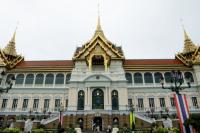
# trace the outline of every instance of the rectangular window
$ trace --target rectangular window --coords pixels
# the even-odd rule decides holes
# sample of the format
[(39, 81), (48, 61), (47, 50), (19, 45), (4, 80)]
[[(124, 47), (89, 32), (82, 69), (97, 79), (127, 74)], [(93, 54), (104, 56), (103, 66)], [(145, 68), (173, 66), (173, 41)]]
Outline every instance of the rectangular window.
[(3, 99), (2, 105), (1, 108), (4, 109), (8, 106), (7, 105), (8, 99)]
[(55, 111), (59, 111), (60, 107), (60, 99), (55, 99)]
[(49, 103), (50, 99), (44, 99), (44, 109), (47, 111), (49, 108)]
[(22, 109), (25, 110), (28, 108), (28, 99), (24, 99), (23, 102)]
[(198, 107), (197, 97), (192, 97), (192, 104), (194, 107)]
[(128, 99), (128, 106), (130, 107), (132, 104), (132, 99)]
[(175, 101), (173, 100), (176, 100), (172, 97), (170, 98), (171, 106), (171, 107), (175, 107)]
[(68, 106), (68, 99), (66, 99), (65, 107), (67, 108)]
[(17, 107), (18, 103), (18, 99), (13, 99), (12, 108), (14, 111)]
[(159, 98), (160, 102), (160, 107), (163, 107), (161, 108), (165, 107), (165, 99), (163, 98)]
[(138, 98), (138, 106), (139, 108), (143, 108), (144, 106), (143, 102), (143, 98)]
[(34, 99), (33, 106), (33, 110), (37, 110), (38, 108), (39, 103), (39, 99)]
[(150, 108), (154, 108), (155, 106), (154, 102), (154, 98), (149, 98), (149, 106)]

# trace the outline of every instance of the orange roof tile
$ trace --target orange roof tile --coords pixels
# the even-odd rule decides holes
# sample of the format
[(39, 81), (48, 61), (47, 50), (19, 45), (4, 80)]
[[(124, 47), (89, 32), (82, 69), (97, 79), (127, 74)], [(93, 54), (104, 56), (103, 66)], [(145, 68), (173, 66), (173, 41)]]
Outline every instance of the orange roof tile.
[(183, 65), (183, 64), (180, 60), (176, 59), (127, 59), (124, 61), (124, 65)]
[(16, 68), (20, 68), (31, 67), (52, 67), (56, 66), (54, 67), (70, 66), (74, 66), (74, 64), (72, 60), (62, 60), (58, 61), (24, 61), (20, 63), (16, 66)]
[[(60, 60), (58, 61), (24, 61), (20, 63), (16, 66), (16, 68), (20, 68), (33, 67), (61, 67), (68, 66), (72, 67), (74, 66), (74, 62), (71, 60)], [(127, 59), (124, 61), (124, 65), (184, 65), (180, 60), (176, 59)]]

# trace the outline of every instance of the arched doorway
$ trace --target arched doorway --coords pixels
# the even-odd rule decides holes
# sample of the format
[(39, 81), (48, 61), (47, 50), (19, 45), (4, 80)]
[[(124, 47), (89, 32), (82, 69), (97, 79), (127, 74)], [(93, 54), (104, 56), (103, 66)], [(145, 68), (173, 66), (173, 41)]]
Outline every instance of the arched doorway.
[(94, 117), (93, 122), (93, 131), (96, 131), (99, 126), (100, 131), (102, 131), (102, 118), (100, 117)]
[(104, 109), (104, 94), (102, 90), (100, 89), (95, 89), (92, 93), (92, 109)]
[(83, 130), (83, 123), (84, 125), (83, 120), (82, 118), (78, 118), (77, 121), (78, 124), (81, 129)]

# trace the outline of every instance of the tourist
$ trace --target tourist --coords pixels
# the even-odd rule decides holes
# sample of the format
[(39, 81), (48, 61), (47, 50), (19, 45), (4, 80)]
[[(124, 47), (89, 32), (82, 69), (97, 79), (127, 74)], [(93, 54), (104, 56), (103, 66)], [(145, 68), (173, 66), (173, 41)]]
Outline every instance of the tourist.
[(110, 125), (108, 125), (107, 129), (107, 133), (111, 133), (112, 131), (112, 129)]
[(166, 116), (165, 115), (163, 122), (164, 129), (165, 128), (170, 128), (168, 129), (172, 128), (172, 120)]
[(24, 128), (25, 133), (31, 133), (33, 125), (34, 118), (30, 119), (28, 119), (25, 121), (25, 125)]
[(98, 124), (96, 127), (96, 132), (99, 133), (100, 133), (100, 126)]
[(9, 128), (14, 128), (14, 120), (12, 119), (11, 118)]

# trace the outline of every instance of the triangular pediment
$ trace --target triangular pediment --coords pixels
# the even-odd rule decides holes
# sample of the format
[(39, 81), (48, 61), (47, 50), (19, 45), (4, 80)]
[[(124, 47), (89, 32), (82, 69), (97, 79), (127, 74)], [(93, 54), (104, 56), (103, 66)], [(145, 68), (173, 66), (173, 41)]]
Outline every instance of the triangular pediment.
[[(101, 51), (101, 52), (104, 51), (108, 56), (109, 54), (110, 58), (117, 59), (124, 59), (124, 57), (122, 51), (119, 51), (115, 45), (114, 45), (103, 36), (102, 36), (99, 34), (98, 34), (94, 36), (89, 42), (82, 46), (78, 52), (74, 57), (75, 60), (82, 59), (84, 59), (92, 52), (94, 55), (96, 51), (97, 53)], [(96, 50), (98, 47), (99, 51)]]

